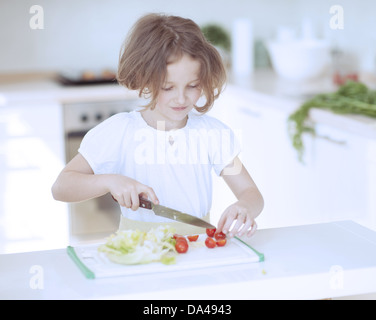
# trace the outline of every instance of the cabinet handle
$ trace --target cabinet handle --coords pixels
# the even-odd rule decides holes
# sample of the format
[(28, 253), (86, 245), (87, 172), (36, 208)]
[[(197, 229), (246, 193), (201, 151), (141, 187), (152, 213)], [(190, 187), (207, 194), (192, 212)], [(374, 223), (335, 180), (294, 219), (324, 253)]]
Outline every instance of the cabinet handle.
[(339, 140), (331, 138), (330, 136), (322, 135), (315, 134), (315, 137), (321, 139), (325, 140), (331, 143), (334, 143), (335, 144), (344, 146), (347, 145), (347, 141), (345, 140)]

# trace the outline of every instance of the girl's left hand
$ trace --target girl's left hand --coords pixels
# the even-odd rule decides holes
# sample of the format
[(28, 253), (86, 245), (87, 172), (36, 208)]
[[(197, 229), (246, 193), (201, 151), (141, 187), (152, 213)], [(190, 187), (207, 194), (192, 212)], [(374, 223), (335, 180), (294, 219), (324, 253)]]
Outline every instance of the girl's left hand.
[(249, 210), (245, 204), (241, 201), (237, 201), (237, 202), (229, 206), (223, 213), (218, 223), (217, 232), (221, 232), (225, 233), (228, 237), (239, 236), (243, 236), (247, 231), (247, 236), (250, 237), (256, 232), (257, 225)]

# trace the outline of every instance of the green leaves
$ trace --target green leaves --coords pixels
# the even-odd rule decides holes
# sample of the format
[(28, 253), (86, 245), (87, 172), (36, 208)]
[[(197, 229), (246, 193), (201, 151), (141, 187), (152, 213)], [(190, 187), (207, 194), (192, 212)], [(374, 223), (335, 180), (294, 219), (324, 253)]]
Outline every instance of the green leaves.
[(376, 91), (369, 90), (365, 84), (359, 82), (349, 81), (343, 85), (334, 93), (320, 94), (311, 99), (306, 102), (288, 118), (288, 128), (290, 136), (292, 140), (293, 147), (297, 150), (299, 160), (302, 162), (304, 151), (304, 146), (302, 138), (303, 133), (307, 132), (314, 134), (315, 132), (313, 124), (308, 122), (309, 118), (309, 113), (312, 108), (324, 109), (339, 114), (357, 114), (376, 118)]
[(231, 49), (231, 39), (229, 35), (225, 29), (218, 25), (214, 24), (209, 24), (202, 27), (201, 30), (206, 38), (210, 43), (214, 45), (222, 48), (228, 51), (232, 50)]

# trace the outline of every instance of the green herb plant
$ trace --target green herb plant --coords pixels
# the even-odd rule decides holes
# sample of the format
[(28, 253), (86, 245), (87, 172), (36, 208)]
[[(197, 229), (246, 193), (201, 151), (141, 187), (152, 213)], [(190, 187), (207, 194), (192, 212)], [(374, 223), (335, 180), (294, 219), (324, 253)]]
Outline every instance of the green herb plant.
[(220, 47), (228, 52), (230, 51), (231, 47), (231, 39), (229, 35), (225, 29), (218, 25), (214, 24), (208, 24), (202, 27), (201, 26), (201, 30), (208, 41), (212, 44), (216, 46)]
[(304, 146), (302, 138), (303, 133), (307, 133), (315, 134), (314, 125), (309, 121), (309, 113), (312, 108), (315, 108), (328, 110), (337, 114), (357, 114), (376, 118), (376, 91), (371, 90), (364, 84), (360, 82), (348, 81), (343, 85), (334, 93), (320, 94), (307, 101), (297, 110), (288, 117), (288, 128), (290, 136), (292, 140), (293, 147), (297, 150), (299, 161), (303, 162)]

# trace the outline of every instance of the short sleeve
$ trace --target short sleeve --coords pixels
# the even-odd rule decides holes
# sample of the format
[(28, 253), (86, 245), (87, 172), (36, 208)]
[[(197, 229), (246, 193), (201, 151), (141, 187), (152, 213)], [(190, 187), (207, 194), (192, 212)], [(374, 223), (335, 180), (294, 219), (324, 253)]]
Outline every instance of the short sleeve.
[(117, 114), (107, 119), (89, 131), (84, 137), (78, 150), (78, 151), (88, 162), (95, 174), (115, 173), (119, 173), (119, 165), (125, 128), (127, 124), (127, 119), (121, 114)]
[(210, 124), (209, 123), (210, 129), (208, 130), (209, 138), (209, 159), (216, 174), (219, 176), (224, 168), (230, 164), (241, 151), (240, 143), (233, 130), (229, 127), (220, 121), (213, 118), (209, 118)]

